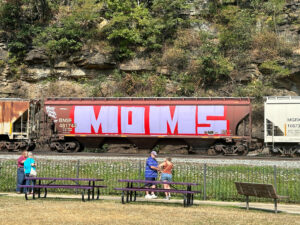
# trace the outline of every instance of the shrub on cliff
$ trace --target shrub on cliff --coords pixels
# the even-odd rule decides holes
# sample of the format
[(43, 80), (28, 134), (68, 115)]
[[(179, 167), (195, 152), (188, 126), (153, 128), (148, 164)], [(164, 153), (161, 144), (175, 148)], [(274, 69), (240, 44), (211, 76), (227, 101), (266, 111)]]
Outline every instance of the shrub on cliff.
[(287, 77), (286, 76), (290, 75), (290, 71), (289, 69), (282, 66), (278, 64), (278, 62), (274, 60), (269, 60), (271, 61), (266, 61), (262, 63), (259, 67), (260, 71), (264, 74), (270, 77), (271, 81), (277, 78)]
[(96, 34), (96, 28), (97, 22), (99, 15), (99, 11), (102, 7), (101, 3), (96, 4), (94, 0), (87, 0), (85, 1), (79, 1), (74, 4), (72, 8), (62, 6), (57, 16), (58, 20), (54, 23), (48, 26), (41, 32), (37, 36), (34, 40), (34, 44), (40, 46), (45, 47), (49, 55), (50, 56), (54, 57), (57, 55), (69, 55), (81, 49), (84, 42)]
[(227, 54), (232, 55), (238, 54), (241, 52), (247, 51), (250, 48), (252, 40), (253, 30), (254, 23), (255, 21), (251, 14), (248, 10), (242, 10), (235, 7), (225, 7), (220, 15), (220, 20), (223, 21), (223, 25), (221, 29), (220, 39), (220, 43), (221, 47)]
[(167, 39), (171, 39), (181, 25), (188, 23), (188, 19), (183, 20), (183, 11), (186, 7), (187, 0), (154, 0), (151, 5), (129, 0), (106, 0), (106, 10), (104, 16), (109, 20), (109, 24), (103, 28), (103, 32), (107, 38), (115, 48), (116, 57), (120, 59), (131, 57), (134, 55), (138, 48), (142, 48), (146, 50), (151, 50), (160, 49), (162, 45)]

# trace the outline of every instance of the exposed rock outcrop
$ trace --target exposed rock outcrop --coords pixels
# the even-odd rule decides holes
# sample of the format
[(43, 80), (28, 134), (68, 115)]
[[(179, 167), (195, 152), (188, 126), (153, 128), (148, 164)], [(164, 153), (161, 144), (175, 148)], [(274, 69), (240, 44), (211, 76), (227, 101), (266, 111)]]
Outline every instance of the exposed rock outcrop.
[(27, 64), (43, 64), (48, 62), (49, 60), (49, 59), (45, 52), (42, 48), (37, 48), (28, 52), (24, 60)]
[(255, 64), (251, 63), (253, 64), (248, 64), (243, 70), (238, 73), (233, 73), (231, 77), (233, 79), (237, 81), (242, 83), (246, 83), (249, 82), (255, 78), (261, 78), (262, 76), (261, 72), (260, 72), (258, 67), (257, 64)]
[(131, 72), (138, 71), (150, 71), (154, 69), (149, 58), (134, 58), (134, 59), (121, 63), (119, 67), (121, 71)]
[(8, 61), (7, 60), (9, 56), (8, 49), (7, 50), (7, 45), (3, 43), (0, 43), (0, 60), (4, 61)]
[(96, 69), (100, 70), (107, 69), (114, 69), (116, 66), (116, 62), (112, 60), (112, 56), (108, 54), (104, 54), (100, 52), (86, 50), (75, 56), (70, 58), (70, 61), (74, 63), (76, 65), (80, 67), (82, 67), (86, 69)]

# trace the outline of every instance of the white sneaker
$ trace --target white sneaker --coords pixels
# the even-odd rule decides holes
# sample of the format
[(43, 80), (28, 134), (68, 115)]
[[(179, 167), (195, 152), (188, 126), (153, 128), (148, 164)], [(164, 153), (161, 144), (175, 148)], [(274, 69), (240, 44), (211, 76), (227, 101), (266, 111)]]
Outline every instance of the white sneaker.
[(156, 199), (158, 197), (154, 194), (152, 194), (151, 197), (152, 199)]
[(146, 196), (145, 194), (145, 199), (151, 199), (153, 197), (149, 194), (147, 194)]
[(170, 200), (169, 196), (168, 196), (164, 198), (167, 200)]

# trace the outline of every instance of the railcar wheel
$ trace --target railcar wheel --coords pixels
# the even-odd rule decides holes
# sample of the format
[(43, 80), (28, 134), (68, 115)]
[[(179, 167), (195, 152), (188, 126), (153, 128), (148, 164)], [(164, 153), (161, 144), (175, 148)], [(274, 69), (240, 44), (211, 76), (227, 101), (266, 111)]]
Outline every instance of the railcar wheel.
[(294, 158), (300, 157), (300, 147), (296, 146), (298, 147), (292, 147), (290, 150), (291, 154), (289, 155)]
[(207, 153), (209, 154), (207, 155), (217, 155), (217, 153), (214, 148), (210, 148)]
[(236, 155), (242, 156), (246, 156), (248, 153), (249, 152), (247, 146), (243, 146), (243, 148), (239, 148), (239, 149), (236, 153), (238, 154)]
[(208, 151), (208, 155), (223, 155), (225, 154), (224, 150), (224, 146), (222, 145), (214, 145), (216, 146), (212, 146)]
[(6, 147), (6, 142), (4, 141), (0, 141), (0, 151), (8, 151), (8, 149)]
[(274, 149), (270, 149), (270, 152), (272, 156), (278, 156), (282, 154), (283, 154), (283, 150), (279, 147), (274, 147)]

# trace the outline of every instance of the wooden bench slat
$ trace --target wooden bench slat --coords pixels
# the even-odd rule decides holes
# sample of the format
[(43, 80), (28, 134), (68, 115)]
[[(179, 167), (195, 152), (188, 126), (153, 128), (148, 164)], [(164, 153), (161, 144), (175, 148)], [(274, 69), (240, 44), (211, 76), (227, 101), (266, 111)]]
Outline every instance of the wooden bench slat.
[(247, 183), (235, 182), (236, 187), (239, 194), (248, 196), (261, 197), (269, 198), (278, 199), (278, 195), (277, 195), (273, 185), (269, 184), (265, 184)]
[(164, 192), (181, 193), (191, 194), (202, 193), (199, 191), (190, 191), (184, 190), (168, 189), (164, 189), (148, 188), (114, 188), (115, 190), (126, 191), (141, 191), (145, 192), (143, 191), (156, 192)]
[(289, 197), (287, 196), (281, 196), (277, 195), (276, 191), (273, 185), (271, 184), (265, 184), (249, 183), (235, 182), (236, 188), (239, 194), (247, 196), (246, 197), (246, 205), (247, 211), (249, 208), (249, 196), (261, 197), (266, 198), (270, 198), (274, 199), (274, 208), (276, 214), (277, 212), (277, 205), (278, 199), (287, 198)]
[[(87, 187), (102, 188), (107, 188), (107, 186), (105, 185), (94, 185), (96, 186), (88, 185), (59, 185), (61, 184), (57, 185), (55, 184), (52, 184), (48, 185), (44, 185), (47, 186), (63, 186), (61, 187), (68, 186), (74, 186), (78, 187), (77, 186), (83, 187)], [(43, 185), (42, 183), (41, 185)]]
[(56, 185), (50, 185), (52, 186), (48, 185), (19, 185), (20, 187), (31, 188), (59, 188), (74, 189), (93, 189), (93, 187), (91, 186), (78, 186), (72, 185), (68, 186)]

